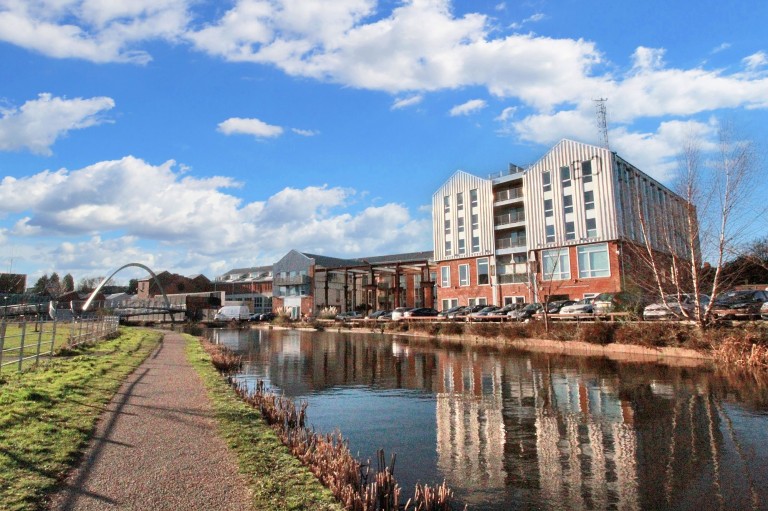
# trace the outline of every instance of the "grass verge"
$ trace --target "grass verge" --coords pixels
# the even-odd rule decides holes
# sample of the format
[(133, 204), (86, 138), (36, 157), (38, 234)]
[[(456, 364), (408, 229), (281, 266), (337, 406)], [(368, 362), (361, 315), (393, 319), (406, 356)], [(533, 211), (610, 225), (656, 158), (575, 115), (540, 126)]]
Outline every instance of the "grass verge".
[(0, 507), (9, 511), (44, 509), (46, 496), (55, 489), (59, 480), (79, 459), (93, 431), (95, 422), (123, 381), (154, 349), (162, 337), (161, 333), (135, 329), (121, 329), (121, 335), (114, 339), (71, 350), (70, 356), (54, 358), (40, 365), (36, 370), (17, 374), (4, 374), (0, 387)]
[(203, 380), (213, 405), (221, 436), (237, 457), (241, 474), (245, 476), (252, 492), (254, 509), (269, 511), (286, 510), (340, 511), (344, 508), (337, 502), (329, 490), (323, 486), (311, 472), (296, 459), (280, 441), (271, 427), (267, 425), (257, 410), (242, 401), (213, 366), (210, 355), (205, 352), (197, 338), (185, 334), (187, 341), (187, 357)]

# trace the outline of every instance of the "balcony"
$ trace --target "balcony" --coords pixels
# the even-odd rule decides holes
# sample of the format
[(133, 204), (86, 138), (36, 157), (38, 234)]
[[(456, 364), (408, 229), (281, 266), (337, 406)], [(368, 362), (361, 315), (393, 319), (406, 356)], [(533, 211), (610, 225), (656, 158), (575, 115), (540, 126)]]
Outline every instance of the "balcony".
[(275, 275), (273, 279), (273, 286), (284, 286), (303, 285), (308, 284), (312, 281), (308, 275), (282, 276)]
[(518, 237), (506, 238), (500, 238), (496, 240), (496, 249), (499, 250), (519, 248), (526, 248), (526, 236), (516, 236)]
[(529, 275), (525, 273), (520, 274), (501, 274), (497, 276), (498, 282), (500, 284), (510, 284), (529, 283)]
[(496, 215), (494, 217), (494, 225), (497, 227), (505, 226), (525, 221), (525, 215), (523, 209), (519, 209), (507, 213)]
[(523, 194), (522, 187), (517, 187), (515, 188), (511, 188), (494, 192), (494, 202), (497, 203), (510, 201), (514, 200), (518, 200), (523, 198)]

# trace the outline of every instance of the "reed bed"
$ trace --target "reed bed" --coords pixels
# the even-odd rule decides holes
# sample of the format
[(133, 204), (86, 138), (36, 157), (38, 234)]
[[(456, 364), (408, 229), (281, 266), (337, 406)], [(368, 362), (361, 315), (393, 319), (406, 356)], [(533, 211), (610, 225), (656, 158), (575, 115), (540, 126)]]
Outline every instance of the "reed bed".
[(712, 353), (715, 360), (719, 363), (732, 367), (745, 370), (764, 370), (768, 369), (768, 347), (762, 343), (754, 342), (749, 337), (743, 338), (730, 337), (715, 345), (712, 349)]
[(224, 345), (216, 344), (206, 341), (202, 341), (201, 343), (204, 349), (209, 354), (212, 363), (217, 370), (222, 373), (230, 373), (239, 370), (242, 366), (242, 356), (238, 355)]
[(306, 415), (307, 403), (303, 402), (298, 405), (291, 399), (278, 395), (266, 388), (263, 381), (258, 381), (255, 389), (249, 390), (243, 382), (231, 376), (227, 378), (240, 398), (258, 410), (267, 423), (271, 425), (280, 439), (336, 497), (348, 511), (452, 511), (453, 492), (444, 484), (437, 486), (417, 485), (413, 497), (403, 503), (402, 490), (394, 478), (395, 455), (387, 465), (383, 450), (378, 451), (375, 470), (369, 463), (360, 463), (350, 452), (348, 444), (339, 431), (321, 434), (306, 426)]

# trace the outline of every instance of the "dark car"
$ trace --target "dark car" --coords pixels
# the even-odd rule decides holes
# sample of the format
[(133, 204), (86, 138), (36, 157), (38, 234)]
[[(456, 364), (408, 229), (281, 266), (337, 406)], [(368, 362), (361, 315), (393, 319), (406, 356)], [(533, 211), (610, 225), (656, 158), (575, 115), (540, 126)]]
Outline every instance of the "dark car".
[(434, 317), (438, 315), (438, 311), (432, 308), (415, 308), (405, 312), (404, 315), (405, 318), (416, 317)]
[(478, 312), (488, 305), (483, 304), (481, 305), (477, 305), (464, 307), (462, 310), (456, 312), (453, 316), (448, 316), (457, 319), (464, 319), (471, 314)]
[(278, 316), (273, 312), (266, 312), (268, 313), (263, 313), (259, 314), (259, 316), (258, 320), (261, 321), (269, 321), (273, 320)]
[(547, 303), (547, 314), (559, 314), (562, 308), (566, 306), (575, 304), (577, 302), (574, 300), (558, 300)]
[(451, 315), (464, 308), (464, 306), (460, 306), (456, 305), (458, 306), (451, 307), (442, 311), (438, 313), (438, 317), (439, 316), (443, 318), (449, 317)]
[(525, 321), (531, 319), (533, 315), (538, 313), (543, 310), (543, 305), (540, 303), (531, 303), (522, 308), (508, 312), (508, 318), (519, 321)]
[(741, 317), (752, 318), (758, 317), (764, 303), (768, 302), (768, 292), (761, 290), (733, 290), (719, 294), (715, 299), (712, 308), (712, 312), (715, 318)]
[(375, 311), (368, 315), (368, 319), (385, 319), (384, 316), (388, 314), (391, 318), (391, 310), (377, 310), (379, 311)]

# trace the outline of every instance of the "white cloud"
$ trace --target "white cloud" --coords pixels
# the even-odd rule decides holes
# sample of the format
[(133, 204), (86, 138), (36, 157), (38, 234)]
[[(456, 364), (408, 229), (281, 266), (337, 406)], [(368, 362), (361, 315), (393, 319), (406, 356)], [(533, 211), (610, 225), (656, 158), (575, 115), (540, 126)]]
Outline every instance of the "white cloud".
[(760, 51), (746, 57), (742, 60), (749, 71), (754, 71), (768, 64), (768, 55), (764, 51)]
[(58, 138), (73, 130), (81, 129), (97, 125), (106, 121), (102, 114), (114, 107), (115, 103), (111, 98), (105, 97), (67, 99), (53, 96), (48, 93), (43, 93), (35, 100), (26, 101), (21, 107), (0, 110), (0, 149), (5, 151), (27, 149), (33, 152), (47, 155), (51, 154), (50, 148)]
[(270, 125), (258, 119), (252, 118), (230, 118), (218, 124), (218, 131), (227, 135), (238, 134), (242, 134), (251, 135), (257, 138), (271, 138), (278, 137), (283, 134), (283, 128), (279, 126)]
[(487, 102), (483, 100), (479, 99), (474, 99), (466, 102), (462, 104), (452, 107), (449, 113), (452, 117), (456, 116), (465, 115), (469, 115), (477, 112), (483, 109), (487, 106)]
[(315, 130), (310, 130), (295, 128), (291, 128), (291, 131), (296, 134), (301, 135), (299, 136), (311, 137), (315, 136), (319, 134), (319, 132)]
[(724, 51), (728, 49), (732, 46), (731, 43), (725, 42), (719, 45), (712, 50), (711, 53), (715, 54)]
[(520, 22), (515, 22), (510, 24), (510, 28), (514, 30), (519, 30), (524, 26), (528, 24), (537, 22), (541, 21), (547, 17), (542, 13), (536, 13)]
[(390, 110), (395, 110), (404, 108), (412, 106), (419, 104), (424, 100), (424, 96), (420, 94), (416, 94), (398, 99), (395, 100)]
[(120, 2), (105, 0), (27, 0), (23, 1), (5, 0), (0, 5), (0, 40), (5, 41), (54, 58), (78, 58), (96, 62), (130, 62), (143, 64), (152, 59), (147, 52), (136, 47), (140, 43), (155, 39), (174, 41), (183, 33), (189, 20), (186, 0), (133, 0), (129, 2)]
[(663, 57), (665, 53), (665, 49), (655, 48), (649, 48), (640, 46), (636, 49), (632, 57), (633, 65), (633, 70), (636, 72), (650, 72), (662, 68), (664, 64)]
[(44, 254), (38, 249), (41, 265), (61, 269), (86, 268), (106, 272), (128, 262), (144, 262), (153, 268), (170, 268), (176, 271), (195, 271), (219, 264), (223, 257), (230, 264), (270, 264), (293, 248), (343, 257), (430, 249), (431, 243), (431, 221), (427, 218), (412, 218), (407, 208), (399, 204), (372, 206), (362, 203), (367, 194), (344, 188), (323, 186), (310, 186), (300, 189), (288, 187), (262, 201), (246, 202), (229, 191), (242, 186), (228, 177), (197, 178), (182, 170), (172, 161), (156, 166), (130, 156), (120, 160), (100, 162), (78, 170), (45, 171), (22, 179), (6, 177), (0, 182), (0, 214), (20, 215), (13, 228), (0, 230), (0, 235), (39, 244), (61, 239)]

